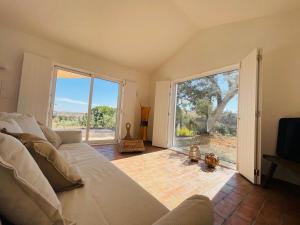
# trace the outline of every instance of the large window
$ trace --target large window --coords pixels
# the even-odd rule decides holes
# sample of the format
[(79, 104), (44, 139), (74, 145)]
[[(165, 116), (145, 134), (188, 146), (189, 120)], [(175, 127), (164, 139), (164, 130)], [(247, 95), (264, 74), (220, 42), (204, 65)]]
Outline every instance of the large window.
[(56, 71), (55, 93), (54, 104), (52, 115), (52, 127), (55, 129), (78, 129), (82, 130), (82, 141), (96, 142), (107, 141), (112, 142), (117, 139), (117, 130), (118, 112), (119, 90), (119, 83), (94, 77), (91, 75), (57, 68)]
[(221, 160), (235, 164), (237, 156), (237, 124), (238, 102), (238, 82), (239, 70), (235, 70), (177, 83), (176, 88), (176, 106), (175, 125), (173, 141), (173, 146), (178, 149), (187, 152), (192, 144), (199, 146), (202, 154), (212, 152), (216, 154)]

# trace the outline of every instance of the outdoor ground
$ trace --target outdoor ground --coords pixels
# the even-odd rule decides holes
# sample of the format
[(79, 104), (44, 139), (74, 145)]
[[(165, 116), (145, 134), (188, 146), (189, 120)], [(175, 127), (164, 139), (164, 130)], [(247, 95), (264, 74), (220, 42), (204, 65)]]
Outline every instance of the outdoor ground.
[[(89, 139), (90, 141), (99, 140), (114, 140), (115, 138), (115, 130), (113, 129), (107, 129), (103, 128), (101, 129), (91, 128), (89, 131)], [(82, 135), (85, 141), (86, 132), (86, 129), (81, 129), (82, 131)]]
[(198, 138), (192, 137), (175, 137), (175, 142), (174, 144), (178, 150), (182, 150), (184, 153), (188, 154), (191, 145), (194, 144), (198, 145), (200, 150), (201, 154), (209, 153), (211, 152), (216, 154), (220, 159), (220, 160), (234, 164), (232, 167), (234, 167), (235, 166), (237, 157), (237, 138), (233, 136), (213, 135), (205, 136), (201, 139), (199, 134)]
[[(111, 129), (99, 128), (100, 129), (94, 128), (90, 128), (89, 133), (89, 139), (90, 141), (99, 140), (97, 141), (106, 140), (114, 140), (115, 138), (115, 129)], [(82, 134), (82, 140), (85, 141), (86, 139), (86, 130), (85, 128), (71, 127), (73, 128), (68, 128), (66, 129), (75, 130), (81, 130)], [(56, 130), (64, 130), (64, 128), (56, 128)]]
[(106, 145), (102, 146), (94, 146), (97, 151), (108, 159), (163, 204), (171, 210), (181, 203), (185, 199), (194, 194), (202, 194), (208, 196), (212, 201), (214, 205), (215, 225), (248, 225), (252, 224), (259, 225), (300, 225), (300, 187), (280, 182), (273, 183), (269, 189), (265, 189), (251, 184), (234, 170), (218, 167), (215, 171), (207, 170), (203, 162), (197, 163), (190, 163), (186, 155), (170, 150), (165, 150), (147, 145), (145, 153), (131, 154), (122, 154), (118, 152), (118, 145)]

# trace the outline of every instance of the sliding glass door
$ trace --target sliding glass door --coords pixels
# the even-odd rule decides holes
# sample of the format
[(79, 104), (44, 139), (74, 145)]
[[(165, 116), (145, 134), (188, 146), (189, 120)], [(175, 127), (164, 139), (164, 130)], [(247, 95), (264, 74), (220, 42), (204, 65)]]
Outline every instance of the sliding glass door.
[(54, 84), (53, 93), (55, 93), (53, 100), (53, 106), (51, 111), (52, 115), (52, 119), (51, 124), (53, 129), (68, 130), (80, 129), (82, 132), (82, 140), (92, 143), (110, 142), (114, 143), (117, 139), (118, 116), (119, 94), (119, 90), (120, 86), (118, 82), (106, 80), (94, 77), (93, 75), (56, 67), (56, 78)]

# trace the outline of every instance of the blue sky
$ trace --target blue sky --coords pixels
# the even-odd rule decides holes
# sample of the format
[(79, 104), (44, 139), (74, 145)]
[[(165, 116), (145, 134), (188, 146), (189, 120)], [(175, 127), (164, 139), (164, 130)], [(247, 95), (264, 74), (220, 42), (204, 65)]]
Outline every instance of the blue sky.
[[(225, 111), (229, 111), (237, 113), (238, 109), (238, 94), (236, 94), (227, 104), (224, 110)], [(218, 78), (217, 81), (220, 87), (223, 94), (227, 91), (228, 91), (228, 84), (226, 80), (224, 79), (224, 75), (222, 74), (217, 74)], [(238, 71), (235, 71), (235, 75), (238, 76)]]
[[(54, 107), (54, 111), (67, 112), (87, 112), (88, 108), (88, 103), (90, 84), (90, 78), (86, 77), (87, 78), (57, 78), (56, 87), (56, 91)], [(94, 86), (93, 99), (92, 106), (103, 105), (117, 107), (118, 91), (118, 83), (113, 82), (95, 78), (94, 81)], [(230, 100), (226, 106), (225, 111), (237, 112), (238, 106), (238, 96), (236, 95)], [(222, 74), (218, 74), (218, 83), (224, 93), (228, 88), (227, 83), (223, 78)]]
[[(56, 91), (54, 107), (54, 111), (69, 112), (87, 112), (88, 108), (88, 101), (90, 90), (90, 78), (57, 78), (56, 87)], [(113, 82), (95, 78), (94, 81), (94, 88), (92, 106), (105, 105), (115, 107), (117, 107), (118, 93), (118, 83)]]
[(235, 95), (227, 104), (224, 110), (225, 111), (229, 111), (237, 113), (238, 107), (238, 95)]

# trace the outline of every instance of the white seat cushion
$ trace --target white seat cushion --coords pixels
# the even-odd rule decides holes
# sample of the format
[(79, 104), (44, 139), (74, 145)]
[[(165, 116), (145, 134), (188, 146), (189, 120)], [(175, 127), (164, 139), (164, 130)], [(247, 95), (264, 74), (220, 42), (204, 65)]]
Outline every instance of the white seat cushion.
[(66, 192), (58, 193), (58, 197), (62, 204), (63, 210), (63, 214), (67, 217), (77, 222), (77, 225), (129, 225), (151, 225), (161, 217), (166, 214), (169, 210), (130, 178), (111, 163), (95, 150), (88, 145), (83, 143), (75, 144), (64, 144), (59, 147), (59, 152), (71, 166), (75, 167), (81, 175), (85, 182), (85, 187)]

